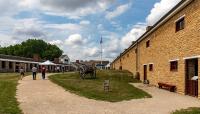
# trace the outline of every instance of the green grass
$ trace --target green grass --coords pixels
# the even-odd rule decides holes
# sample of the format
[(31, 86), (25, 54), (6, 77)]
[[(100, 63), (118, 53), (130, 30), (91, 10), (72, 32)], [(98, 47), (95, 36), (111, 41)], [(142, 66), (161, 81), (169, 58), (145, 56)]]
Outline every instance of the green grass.
[[(21, 114), (21, 111), (18, 106), (18, 103), (15, 97), (16, 95), (16, 87), (18, 83), (17, 82), (19, 78), (19, 73), (0, 73), (0, 114)], [(30, 74), (29, 72), (27, 75)]]
[(178, 110), (172, 113), (173, 114), (200, 114), (200, 108), (187, 108), (189, 109), (184, 109)]
[[(84, 80), (80, 79), (79, 74), (77, 73), (72, 73), (60, 74), (54, 75), (49, 77), (51, 81), (52, 81), (65, 88), (66, 90), (81, 96), (84, 96), (91, 99), (102, 100), (112, 102), (117, 102), (125, 100), (136, 99), (145, 98), (149, 98), (152, 96), (147, 93), (129, 84), (130, 83), (136, 83), (140, 82), (140, 81), (133, 79), (132, 74), (127, 71), (122, 71), (107, 70), (103, 71), (97, 71), (97, 79), (89, 79), (89, 78)], [(111, 90), (110, 92), (105, 92), (103, 89), (103, 84), (104, 80), (110, 80), (110, 84)]]

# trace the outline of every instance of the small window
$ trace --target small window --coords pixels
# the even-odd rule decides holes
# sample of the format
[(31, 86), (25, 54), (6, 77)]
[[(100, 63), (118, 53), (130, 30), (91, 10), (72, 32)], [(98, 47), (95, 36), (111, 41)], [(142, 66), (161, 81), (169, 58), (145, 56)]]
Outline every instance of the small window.
[(146, 43), (146, 48), (150, 47), (150, 41), (149, 39)]
[(185, 25), (185, 20), (186, 19), (182, 18), (176, 22), (176, 32), (177, 32), (184, 29)]
[(129, 54), (127, 54), (127, 57), (129, 57)]
[(65, 59), (65, 62), (68, 62), (68, 59)]
[(178, 71), (178, 61), (171, 61), (170, 64), (170, 71)]
[(153, 64), (149, 64), (149, 71), (153, 71)]
[(6, 62), (4, 61), (2, 61), (2, 68), (4, 69), (6, 65), (5, 66)]

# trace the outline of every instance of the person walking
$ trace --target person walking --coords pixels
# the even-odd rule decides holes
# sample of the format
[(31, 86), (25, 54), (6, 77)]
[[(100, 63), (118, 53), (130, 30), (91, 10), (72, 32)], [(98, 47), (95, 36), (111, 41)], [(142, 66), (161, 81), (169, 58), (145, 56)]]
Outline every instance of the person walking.
[(42, 79), (44, 80), (45, 79), (46, 69), (43, 65), (41, 72), (42, 72)]
[(32, 69), (33, 80), (37, 80), (36, 79), (37, 68), (34, 66)]
[(58, 74), (60, 71), (60, 67), (58, 65), (57, 68), (56, 67)]
[(65, 71), (65, 68), (66, 67), (62, 66), (62, 71), (63, 75)]
[(24, 70), (22, 66), (19, 70), (20, 74), (20, 80), (21, 78), (21, 81), (24, 76)]

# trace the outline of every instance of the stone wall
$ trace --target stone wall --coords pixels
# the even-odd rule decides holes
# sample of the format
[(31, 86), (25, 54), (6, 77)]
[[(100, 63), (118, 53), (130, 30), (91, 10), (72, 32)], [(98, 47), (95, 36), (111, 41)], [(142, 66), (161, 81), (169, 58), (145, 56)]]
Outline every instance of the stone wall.
[[(180, 12), (171, 18), (168, 22), (164, 24), (160, 27), (153, 33), (146, 38), (146, 39), (139, 43), (139, 56), (140, 60), (139, 62), (140, 64), (139, 71), (142, 77), (143, 75), (143, 64), (147, 64), (149, 68), (149, 63), (153, 63), (154, 65), (154, 69), (151, 73), (148, 69), (147, 74), (147, 76), (150, 81), (151, 84), (155, 85), (159, 82), (163, 82), (175, 85), (177, 86), (177, 92), (180, 93), (184, 94), (185, 90), (185, 60), (182, 58), (200, 55), (200, 44), (199, 46), (200, 40), (200, 8), (199, 1), (196, 0), (193, 2), (185, 8)], [(177, 32), (175, 30), (175, 21), (181, 17), (185, 15), (185, 29), (181, 30)], [(170, 61), (173, 60), (177, 60), (178, 58), (178, 71), (170, 71)], [(146, 49), (146, 43), (148, 39), (150, 42), (150, 47)]]
[(136, 48), (135, 47), (131, 49), (121, 57), (122, 70), (127, 70), (134, 74), (135, 76), (136, 70), (136, 54), (135, 50)]
[[(183, 94), (185, 93), (185, 59), (183, 59), (187, 57), (198, 56), (200, 55), (200, 0), (194, 0), (193, 2), (176, 14), (165, 23), (139, 43), (138, 51), (137, 55), (139, 64), (138, 69), (141, 78), (143, 81), (144, 69), (144, 65), (147, 65), (147, 78), (150, 82), (150, 84), (157, 86), (157, 82), (162, 82), (172, 84), (177, 86), (177, 92)], [(122, 59), (122, 66), (123, 70), (128, 70), (132, 72), (132, 73), (136, 73), (136, 55), (133, 54), (133, 50), (135, 50), (135, 46), (118, 59), (114, 61), (113, 66), (117, 70), (119, 66), (119, 60)], [(179, 18), (184, 16), (185, 20), (185, 29), (176, 32), (176, 22)], [(170, 61), (178, 60), (178, 71), (170, 71)], [(153, 71), (149, 71), (149, 64), (153, 64)], [(150, 47), (146, 48), (146, 43), (149, 39), (150, 43)], [(199, 82), (199, 98), (200, 96), (200, 80)], [(126, 56), (129, 52), (129, 58)], [(200, 67), (199, 71), (200, 72)]]

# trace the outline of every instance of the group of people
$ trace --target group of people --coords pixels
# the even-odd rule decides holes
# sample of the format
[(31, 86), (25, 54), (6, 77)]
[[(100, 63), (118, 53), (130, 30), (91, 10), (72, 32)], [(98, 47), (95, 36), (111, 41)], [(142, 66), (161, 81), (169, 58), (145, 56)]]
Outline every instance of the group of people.
[[(36, 76), (38, 71), (37, 67), (33, 66), (35, 67), (32, 67), (32, 72), (33, 80), (36, 80)], [(42, 77), (43, 81), (46, 77), (46, 71), (47, 71), (45, 67), (44, 66), (41, 68)], [(22, 81), (22, 77), (23, 78), (25, 74), (25, 71), (22, 66), (19, 70), (20, 74), (20, 78)]]

